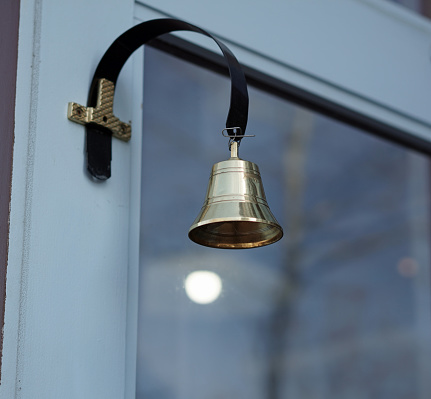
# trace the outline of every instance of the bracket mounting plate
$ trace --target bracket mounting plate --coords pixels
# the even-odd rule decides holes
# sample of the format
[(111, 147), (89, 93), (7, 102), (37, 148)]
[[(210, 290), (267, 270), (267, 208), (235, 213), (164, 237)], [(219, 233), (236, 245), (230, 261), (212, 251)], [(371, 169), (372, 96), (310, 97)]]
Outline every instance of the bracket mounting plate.
[(85, 125), (91, 123), (95, 124), (110, 130), (115, 138), (119, 139), (126, 142), (130, 140), (131, 136), (131, 125), (122, 121), (113, 114), (113, 104), (115, 87), (114, 83), (106, 79), (103, 78), (98, 81), (98, 86), (97, 107), (88, 107), (72, 102), (68, 103), (68, 111), (67, 115), (68, 119), (74, 122)]

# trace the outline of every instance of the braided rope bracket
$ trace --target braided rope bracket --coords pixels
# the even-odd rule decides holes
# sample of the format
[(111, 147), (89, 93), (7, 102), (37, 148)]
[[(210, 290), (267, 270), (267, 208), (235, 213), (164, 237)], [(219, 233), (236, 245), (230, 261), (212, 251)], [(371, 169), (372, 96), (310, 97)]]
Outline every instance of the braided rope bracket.
[(96, 107), (88, 107), (72, 102), (68, 103), (68, 111), (67, 116), (69, 120), (84, 125), (92, 123), (111, 131), (112, 135), (116, 138), (126, 142), (131, 139), (131, 125), (122, 121), (113, 114), (113, 104), (115, 87), (114, 83), (106, 79), (102, 78), (98, 82), (97, 103)]

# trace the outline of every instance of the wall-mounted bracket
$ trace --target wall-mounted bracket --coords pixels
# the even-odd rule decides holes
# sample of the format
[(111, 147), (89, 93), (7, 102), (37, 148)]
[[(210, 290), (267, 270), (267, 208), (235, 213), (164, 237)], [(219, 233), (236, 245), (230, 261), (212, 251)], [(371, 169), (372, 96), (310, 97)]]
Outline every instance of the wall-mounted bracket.
[(115, 87), (114, 83), (106, 79), (103, 78), (98, 80), (98, 88), (97, 103), (96, 107), (88, 107), (72, 102), (68, 103), (68, 119), (74, 122), (85, 125), (90, 123), (98, 125), (111, 131), (113, 136), (116, 138), (126, 142), (130, 140), (131, 136), (131, 125), (123, 122), (113, 114), (113, 104)]
[(91, 82), (86, 106), (69, 102), (68, 119), (86, 126), (86, 141), (87, 169), (91, 176), (99, 180), (105, 180), (111, 177), (112, 142), (112, 136), (127, 142), (131, 137), (131, 125), (122, 122), (113, 115), (113, 102), (116, 81), (123, 66), (134, 51), (151, 40), (161, 35), (176, 31), (191, 31), (205, 35), (214, 40), (222, 52), (227, 64), (231, 81), (231, 90), (230, 105), (226, 121), (226, 129), (241, 129), (242, 137), (236, 133), (234, 140), (238, 142), (242, 139), (246, 129), (249, 103), (247, 85), (244, 73), (237, 59), (225, 44), (207, 32), (196, 26), (177, 19), (165, 18), (143, 22), (134, 26), (116, 38), (102, 57), (95, 71)]

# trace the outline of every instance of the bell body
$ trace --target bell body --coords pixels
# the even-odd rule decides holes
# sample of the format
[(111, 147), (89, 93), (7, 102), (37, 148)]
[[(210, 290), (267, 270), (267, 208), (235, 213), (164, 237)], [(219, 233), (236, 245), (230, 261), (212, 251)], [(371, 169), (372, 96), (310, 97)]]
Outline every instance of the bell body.
[(283, 230), (271, 212), (267, 203), (258, 166), (254, 163), (233, 157), (227, 160), (217, 163), (213, 166), (208, 186), (206, 199), (200, 212), (189, 230), (189, 238), (196, 243), (210, 247), (232, 249), (239, 249), (259, 247), (276, 242), (283, 236)]

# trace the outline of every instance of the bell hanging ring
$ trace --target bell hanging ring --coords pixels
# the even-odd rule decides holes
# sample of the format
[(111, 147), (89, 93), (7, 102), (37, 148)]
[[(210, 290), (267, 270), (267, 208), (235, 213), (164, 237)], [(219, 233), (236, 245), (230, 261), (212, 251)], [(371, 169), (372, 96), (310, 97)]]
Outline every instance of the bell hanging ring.
[(206, 199), (200, 212), (189, 230), (189, 238), (198, 244), (210, 247), (229, 249), (240, 249), (260, 247), (274, 243), (282, 238), (283, 230), (271, 212), (267, 203), (258, 166), (251, 162), (243, 160), (238, 157), (238, 144), (235, 140), (230, 142), (231, 159), (217, 163), (213, 166), (207, 190)]

